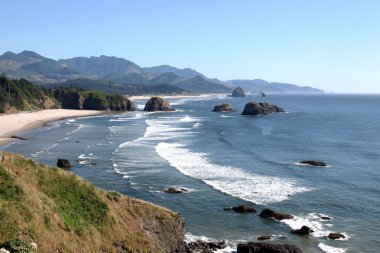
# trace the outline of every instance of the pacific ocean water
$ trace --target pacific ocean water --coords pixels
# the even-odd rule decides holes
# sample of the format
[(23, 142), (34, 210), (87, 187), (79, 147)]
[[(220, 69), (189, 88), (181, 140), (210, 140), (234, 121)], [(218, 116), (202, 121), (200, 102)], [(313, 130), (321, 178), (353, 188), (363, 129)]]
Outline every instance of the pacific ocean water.
[[(265, 98), (258, 97), (232, 98), (221, 96), (170, 99), (176, 112), (142, 112), (145, 100), (136, 101), (140, 111), (80, 118), (49, 123), (44, 127), (22, 135), (29, 140), (2, 147), (6, 150), (22, 154), (35, 160), (55, 166), (57, 158), (66, 158), (74, 162), (75, 166), (72, 171), (104, 189), (113, 190), (167, 207), (182, 214), (186, 221), (187, 239), (226, 239), (231, 247), (221, 252), (232, 252), (240, 241), (256, 241), (259, 235), (273, 235), (271, 242), (296, 244), (305, 252), (347, 253), (352, 252), (380, 252), (380, 95), (271, 95)], [(240, 115), (246, 103), (252, 100), (273, 103), (285, 109), (287, 113), (264, 116), (244, 116)], [(258, 215), (264, 207), (293, 214), (295, 219), (280, 221), (261, 219)], [(223, 208), (242, 204), (254, 206), (259, 212), (252, 214), (240, 214), (223, 210)], [(229, 102), (237, 112), (225, 113), (211, 112), (214, 105)], [(306, 224), (315, 231), (311, 236), (298, 236), (290, 233), (290, 229), (297, 229)], [(301, 160), (320, 160), (327, 163), (328, 167), (302, 166), (298, 164)], [(182, 194), (168, 194), (163, 191), (169, 187), (186, 188), (190, 192)], [(331, 232), (341, 232), (347, 237), (343, 240), (331, 240), (323, 239)], [(329, 216), (332, 220), (323, 220), (320, 216)]]

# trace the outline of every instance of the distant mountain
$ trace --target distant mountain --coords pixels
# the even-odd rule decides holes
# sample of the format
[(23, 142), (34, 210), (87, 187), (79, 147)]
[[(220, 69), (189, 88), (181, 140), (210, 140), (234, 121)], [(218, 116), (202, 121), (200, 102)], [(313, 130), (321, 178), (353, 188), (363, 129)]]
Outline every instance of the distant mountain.
[(122, 58), (118, 58), (113, 56), (111, 57), (102, 55), (99, 57), (77, 57), (69, 59), (64, 59), (58, 60), (59, 63), (66, 66), (77, 70), (84, 74), (90, 75), (94, 75), (100, 77), (114, 73), (122, 73), (126, 74), (131, 73), (142, 73), (143, 71), (141, 67), (132, 62)]
[(242, 79), (240, 80), (230, 80), (225, 82), (225, 84), (232, 87), (236, 87), (241, 86), (247, 92), (258, 93), (263, 92), (267, 93), (290, 94), (302, 94), (306, 93), (311, 94), (321, 94), (325, 92), (322, 90), (306, 86), (302, 87), (293, 84), (274, 82), (268, 82), (264, 80), (260, 79), (248, 80)]
[(155, 77), (150, 80), (151, 84), (172, 84), (172, 85), (176, 84), (181, 81), (185, 79), (186, 78), (181, 77), (178, 75), (172, 72), (168, 72), (159, 75)]
[(57, 82), (65, 80), (72, 78), (77, 78), (81, 75), (79, 72), (64, 65), (63, 65), (52, 59), (46, 58), (34, 52), (30, 51), (24, 51), (18, 54), (7, 52), (0, 56), (0, 73), (6, 73), (9, 77), (18, 78), (25, 78), (31, 81), (42, 83)]
[[(257, 79), (251, 80), (239, 80), (221, 81), (217, 79), (211, 79), (196, 71), (189, 68), (181, 69), (167, 65), (163, 65), (143, 68), (132, 62), (125, 59), (112, 56), (86, 57), (76, 57), (69, 59), (61, 59), (57, 61), (53, 59), (49, 59), (31, 51), (24, 51), (17, 54), (11, 52), (7, 52), (0, 56), (0, 73), (4, 73), (11, 78), (24, 78), (38, 84), (47, 86), (59, 84), (66, 85), (74, 83), (82, 87), (84, 86), (90, 89), (98, 89), (109, 92), (117, 92), (126, 94), (131, 91), (138, 92), (168, 89), (165, 93), (183, 92), (202, 93), (230, 93), (234, 87), (241, 86), (248, 92), (285, 93), (321, 93), (324, 91), (309, 87), (302, 87), (291, 84), (281, 83), (270, 83), (264, 80)], [(160, 87), (154, 88), (151, 87), (160, 85)]]
[(158, 74), (158, 75), (166, 73), (171, 72), (181, 77), (186, 78), (191, 78), (197, 76), (201, 76), (205, 77), (202, 74), (190, 68), (178, 69), (180, 68), (173, 67), (169, 65), (162, 65), (158, 66), (152, 67), (147, 67), (143, 68), (144, 71), (150, 73)]
[(50, 84), (46, 86), (55, 90), (56, 89), (62, 87), (68, 88), (73, 87), (82, 89), (87, 90), (99, 90), (110, 93), (115, 93), (131, 95), (152, 94), (165, 94), (169, 95), (174, 94), (189, 94), (190, 92), (173, 85), (165, 84), (156, 85), (136, 84), (125, 84), (117, 83), (113, 81), (101, 79), (87, 79), (83, 78), (81, 79), (69, 80), (63, 83)]
[(117, 72), (115, 72), (102, 77), (102, 79), (113, 81), (120, 83), (135, 84), (150, 84), (150, 80), (149, 76), (145, 74), (135, 73), (128, 73), (128, 74)]

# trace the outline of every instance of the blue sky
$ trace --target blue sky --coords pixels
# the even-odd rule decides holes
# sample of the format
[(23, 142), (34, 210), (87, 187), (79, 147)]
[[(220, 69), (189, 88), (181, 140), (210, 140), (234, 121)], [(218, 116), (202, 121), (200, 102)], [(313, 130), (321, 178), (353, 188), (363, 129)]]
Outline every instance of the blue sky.
[(305, 85), (321, 88), (329, 92), (366, 93), (380, 93), (380, 1), (321, 0), (317, 1), (293, 0), (193, 0), (189, 1), (171, 0), (106, 1), (94, 0), (67, 0), (63, 1), (39, 0), (1, 0), (1, 26), (0, 53), (7, 51), (19, 52), (23, 50), (31, 50), (53, 59), (68, 58), (78, 56), (93, 56), (106, 55), (122, 57), (132, 61), (143, 67), (166, 64), (182, 68), (190, 67), (210, 77), (215, 77), (222, 80), (235, 79), (261, 79)]

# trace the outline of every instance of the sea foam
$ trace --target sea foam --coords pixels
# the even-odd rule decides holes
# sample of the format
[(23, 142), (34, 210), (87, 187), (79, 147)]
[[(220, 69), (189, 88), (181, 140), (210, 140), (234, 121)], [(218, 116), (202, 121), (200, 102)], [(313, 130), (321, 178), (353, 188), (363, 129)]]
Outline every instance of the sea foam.
[(251, 173), (243, 171), (241, 169), (229, 166), (224, 166), (210, 163), (207, 158), (206, 154), (190, 152), (184, 145), (173, 143), (160, 142), (156, 147), (156, 151), (159, 155), (170, 163), (170, 165), (176, 168), (182, 173), (191, 177), (199, 179), (218, 190), (235, 197), (258, 204), (265, 204), (283, 201), (289, 198), (290, 195), (311, 190), (305, 187), (298, 186), (299, 184), (292, 180), (266, 176), (255, 175)]
[(328, 253), (345, 253), (347, 249), (343, 248), (338, 248), (326, 245), (327, 244), (319, 243), (318, 246), (323, 252)]

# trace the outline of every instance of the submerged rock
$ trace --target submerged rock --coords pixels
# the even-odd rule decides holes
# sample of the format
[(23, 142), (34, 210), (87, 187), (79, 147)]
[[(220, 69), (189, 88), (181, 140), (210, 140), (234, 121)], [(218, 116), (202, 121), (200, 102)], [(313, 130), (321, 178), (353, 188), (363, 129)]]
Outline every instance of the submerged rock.
[(261, 241), (265, 240), (269, 240), (273, 237), (269, 235), (263, 235), (256, 238)]
[(234, 211), (240, 213), (251, 213), (256, 212), (256, 209), (252, 207), (241, 205), (239, 206), (232, 207), (226, 208), (224, 208), (224, 210), (229, 211)]
[(66, 159), (58, 159), (57, 163), (57, 167), (61, 168), (68, 169), (74, 166), (70, 163), (70, 161)]
[(247, 242), (249, 243), (244, 243), (238, 244), (237, 249), (237, 253), (302, 253), (301, 249), (294, 245), (284, 244), (273, 244), (260, 242), (256, 243), (254, 242)]
[(225, 103), (221, 105), (216, 105), (213, 110), (213, 112), (233, 112), (235, 111), (229, 103)]
[(233, 91), (231, 96), (234, 97), (244, 97), (246, 96), (244, 90), (240, 87), (236, 87)]
[(303, 160), (305, 161), (301, 161), (300, 164), (302, 164), (321, 167), (325, 167), (328, 165), (325, 163), (320, 161), (308, 160)]
[(303, 226), (299, 229), (297, 229), (290, 231), (293, 233), (299, 235), (308, 235), (313, 232), (315, 232), (307, 226)]
[(153, 97), (149, 99), (144, 108), (144, 111), (174, 111), (176, 110), (172, 107), (171, 107), (169, 102), (165, 99), (160, 97)]
[(294, 218), (294, 216), (290, 214), (280, 212), (276, 212), (270, 209), (264, 209), (260, 214), (259, 216), (263, 218), (273, 218), (277, 220), (290, 219)]
[(16, 136), (12, 135), (14, 136), (11, 136), (10, 138), (22, 140), (27, 140), (27, 139), (22, 137)]
[(260, 102), (252, 101), (248, 103), (247, 103), (242, 113), (242, 115), (269, 115), (269, 114), (285, 112), (283, 109), (277, 106), (266, 102), (262, 103)]
[(333, 232), (329, 234), (328, 237), (329, 239), (334, 240), (340, 239), (344, 239), (346, 237), (341, 233), (337, 232)]

